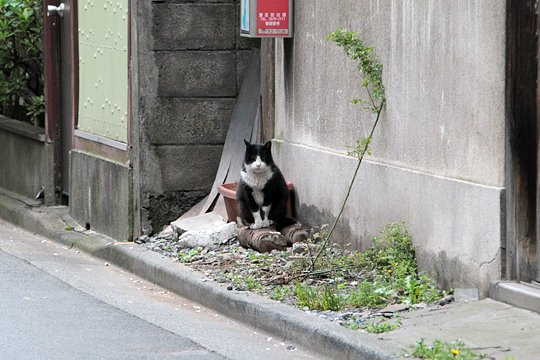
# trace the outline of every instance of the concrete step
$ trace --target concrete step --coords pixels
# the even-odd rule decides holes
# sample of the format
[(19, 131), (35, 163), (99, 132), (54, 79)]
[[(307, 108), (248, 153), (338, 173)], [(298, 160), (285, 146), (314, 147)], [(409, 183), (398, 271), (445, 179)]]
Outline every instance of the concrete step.
[(491, 284), (489, 292), (489, 297), (495, 300), (502, 302), (524, 309), (540, 313), (540, 286), (533, 284), (522, 282), (516, 282), (502, 281), (500, 282), (496, 282)]

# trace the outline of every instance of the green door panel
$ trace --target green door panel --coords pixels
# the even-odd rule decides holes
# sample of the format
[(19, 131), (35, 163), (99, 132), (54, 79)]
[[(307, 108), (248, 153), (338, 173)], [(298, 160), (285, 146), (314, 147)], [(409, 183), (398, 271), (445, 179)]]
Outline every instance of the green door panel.
[(107, 1), (99, 0), (84, 0), (79, 2), (78, 10), (79, 64), (79, 98), (78, 129), (110, 139), (125, 143), (127, 142), (128, 83), (128, 0)]

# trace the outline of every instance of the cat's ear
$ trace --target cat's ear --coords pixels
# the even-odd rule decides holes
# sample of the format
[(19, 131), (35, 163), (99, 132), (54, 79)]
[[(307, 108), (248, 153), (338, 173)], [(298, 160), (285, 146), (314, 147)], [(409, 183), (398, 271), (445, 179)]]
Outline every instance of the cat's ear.
[(268, 142), (264, 144), (264, 148), (268, 150), (271, 150), (271, 145), (272, 145), (271, 141), (268, 141)]
[(244, 142), (247, 148), (248, 147), (251, 145), (246, 139), (245, 139), (244, 138)]

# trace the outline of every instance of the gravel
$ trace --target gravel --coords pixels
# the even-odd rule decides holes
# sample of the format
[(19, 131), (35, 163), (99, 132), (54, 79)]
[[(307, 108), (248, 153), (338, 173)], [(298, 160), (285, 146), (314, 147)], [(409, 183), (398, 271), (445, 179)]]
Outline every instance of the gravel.
[[(345, 326), (357, 329), (363, 328), (370, 319), (384, 317), (389, 319), (400, 311), (410, 309), (426, 307), (425, 303), (395, 311), (388, 311), (384, 312), (379, 309), (363, 308), (345, 309), (341, 311), (320, 311), (298, 306), (296, 299), (285, 290), (283, 294), (276, 295), (276, 291), (283, 285), (292, 284), (295, 276), (299, 278), (304, 277), (290, 274), (298, 274), (298, 263), (302, 261), (309, 261), (309, 246), (305, 244), (295, 244), (295, 247), (285, 252), (275, 250), (268, 254), (263, 254), (242, 248), (234, 237), (215, 245), (193, 248), (185, 248), (175, 240), (173, 234), (150, 237), (145, 235), (134, 241), (147, 249), (175, 259), (200, 272), (207, 278), (222, 284), (228, 291), (253, 291), (262, 295), (301, 309), (306, 313)], [(318, 285), (331, 284), (341, 279), (322, 278), (306, 278), (303, 282), (309, 285)], [(357, 280), (346, 281), (352, 287), (358, 284)]]

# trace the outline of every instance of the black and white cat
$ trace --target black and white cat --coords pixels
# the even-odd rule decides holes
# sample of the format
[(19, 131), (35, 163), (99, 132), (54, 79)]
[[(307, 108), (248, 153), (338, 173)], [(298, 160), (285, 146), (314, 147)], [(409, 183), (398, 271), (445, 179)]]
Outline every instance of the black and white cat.
[(244, 140), (246, 147), (244, 162), (242, 166), (240, 181), (237, 188), (237, 199), (240, 207), (241, 219), (244, 225), (248, 225), (252, 229), (258, 229), (273, 226), (279, 231), (284, 227), (294, 224), (295, 220), (287, 217), (287, 201), (290, 194), (283, 176), (281, 172), (274, 162), (271, 153), (271, 141), (263, 145), (252, 144)]

